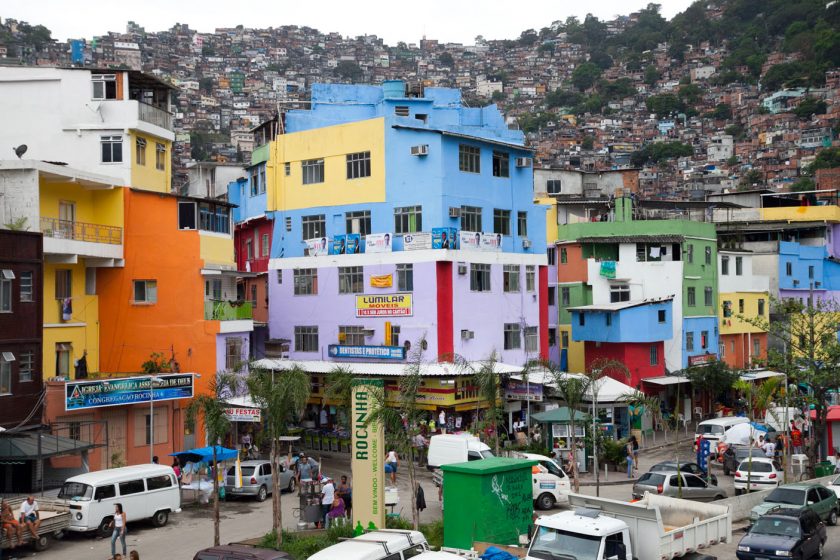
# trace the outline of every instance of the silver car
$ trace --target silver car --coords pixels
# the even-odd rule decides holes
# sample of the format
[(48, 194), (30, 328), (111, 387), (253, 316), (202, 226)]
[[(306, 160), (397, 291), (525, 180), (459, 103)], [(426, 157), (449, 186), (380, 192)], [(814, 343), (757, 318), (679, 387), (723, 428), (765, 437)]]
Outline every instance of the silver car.
[[(707, 484), (702, 478), (690, 473), (664, 472), (659, 472), (649, 472), (642, 475), (633, 487), (632, 494), (634, 499), (641, 499), (645, 492), (664, 495), (671, 497), (680, 497), (681, 492), (681, 498), (698, 501), (710, 501), (727, 498), (725, 490), (714, 485)], [(682, 476), (682, 482), (678, 479)]]
[[(241, 462), (242, 478), (242, 487), (236, 488), (236, 469), (233, 465), (227, 471), (224, 485), (226, 496), (255, 496), (258, 501), (263, 502), (271, 492), (272, 486), (272, 467), (270, 462), (265, 460), (250, 460)], [(284, 468), (281, 464), (279, 478), (279, 487), (283, 490), (295, 491), (297, 485), (294, 470)]]

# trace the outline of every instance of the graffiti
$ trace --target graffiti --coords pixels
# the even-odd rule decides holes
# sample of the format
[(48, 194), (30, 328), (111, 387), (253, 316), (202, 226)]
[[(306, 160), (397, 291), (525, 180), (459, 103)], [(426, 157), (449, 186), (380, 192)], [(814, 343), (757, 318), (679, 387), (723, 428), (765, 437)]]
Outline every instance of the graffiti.
[(510, 501), (507, 495), (504, 491), (498, 475), (493, 476), (491, 484), (493, 493), (506, 508), (510, 506)]

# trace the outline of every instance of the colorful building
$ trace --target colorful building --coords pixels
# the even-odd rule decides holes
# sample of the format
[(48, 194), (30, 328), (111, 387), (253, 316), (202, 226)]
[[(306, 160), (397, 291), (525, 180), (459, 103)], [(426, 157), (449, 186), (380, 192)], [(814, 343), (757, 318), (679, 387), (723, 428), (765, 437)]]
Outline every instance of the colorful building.
[(745, 251), (721, 249), (718, 255), (719, 313), (720, 335), (719, 358), (732, 368), (748, 369), (755, 365), (766, 362), (767, 354), (767, 331), (751, 321), (768, 321), (770, 312), (769, 277), (753, 274), (753, 255)]

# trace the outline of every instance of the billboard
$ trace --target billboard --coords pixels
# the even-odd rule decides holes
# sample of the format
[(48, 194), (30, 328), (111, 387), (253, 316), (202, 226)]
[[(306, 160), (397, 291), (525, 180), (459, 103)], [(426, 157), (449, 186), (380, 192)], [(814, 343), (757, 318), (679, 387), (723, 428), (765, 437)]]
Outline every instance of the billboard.
[(481, 233), (460, 230), (459, 233), (459, 245), (460, 249), (465, 250), (477, 251), (481, 249)]
[[(151, 399), (152, 376), (145, 376), (78, 381), (68, 381), (65, 385), (65, 410), (70, 411), (86, 409), (144, 403), (149, 403)], [(194, 396), (193, 373), (185, 374), (168, 374), (153, 376), (160, 381), (153, 386), (153, 401), (161, 401), (190, 398)]]
[(326, 237), (320, 237), (311, 239), (305, 240), (306, 247), (308, 251), (308, 256), (321, 256), (328, 255), (330, 250), (329, 243), (329, 239)]
[(527, 383), (524, 381), (514, 380), (512, 379), (507, 381), (507, 385), (503, 389), (505, 400), (511, 400), (541, 402), (543, 399), (543, 385), (534, 383)]
[(368, 234), (365, 239), (365, 253), (377, 253), (392, 252), (392, 243), (391, 245), (392, 235), (389, 233), (378, 233), (374, 234)]
[(229, 407), (225, 409), (225, 416), (229, 421), (236, 422), (242, 422), (261, 423), (261, 412), (259, 408), (235, 407)]
[(353, 486), (352, 526), (368, 527), (370, 523), (377, 527), (385, 527), (384, 488), (386, 484), (384, 469), (385, 444), (383, 427), (380, 422), (370, 422), (370, 414), (381, 399), (377, 393), (384, 391), (384, 382), (380, 379), (354, 379), (351, 394), (352, 426), (351, 433), (351, 470)]
[(408, 251), (413, 250), (418, 250), (431, 249), (433, 245), (433, 237), (432, 233), (426, 232), (417, 232), (415, 233), (410, 233), (404, 234), (403, 238), (404, 250)]
[(457, 239), (458, 231), (454, 228), (432, 228), (432, 249), (457, 249)]
[(485, 232), (481, 234), (480, 238), (481, 242), (480, 250), (488, 252), (496, 252), (502, 250), (502, 242), (503, 238), (502, 234), (490, 233)]
[(374, 359), (405, 360), (405, 348), (398, 346), (365, 346), (343, 345), (328, 345), (328, 351), (330, 358), (361, 358)]
[(360, 242), (361, 238), (360, 234), (339, 234), (341, 235), (336, 235), (332, 238), (330, 254), (336, 255), (345, 254), (357, 254), (360, 250)]
[(401, 317), (413, 315), (413, 301), (412, 294), (408, 293), (399, 293), (395, 294), (371, 295), (356, 295), (356, 317)]

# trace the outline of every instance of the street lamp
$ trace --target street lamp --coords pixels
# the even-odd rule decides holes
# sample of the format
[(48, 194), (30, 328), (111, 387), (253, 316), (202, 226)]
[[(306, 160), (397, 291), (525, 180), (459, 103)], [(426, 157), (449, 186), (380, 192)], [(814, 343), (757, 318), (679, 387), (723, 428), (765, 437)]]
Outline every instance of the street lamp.
[(154, 386), (162, 384), (163, 380), (157, 376), (149, 376), (150, 404), (150, 417), (149, 421), (150, 429), (150, 463), (153, 463), (154, 455)]

